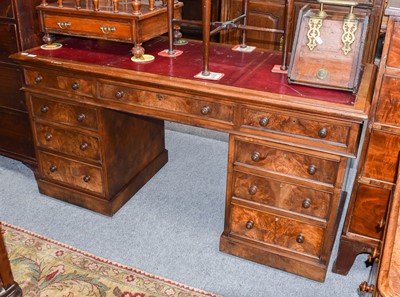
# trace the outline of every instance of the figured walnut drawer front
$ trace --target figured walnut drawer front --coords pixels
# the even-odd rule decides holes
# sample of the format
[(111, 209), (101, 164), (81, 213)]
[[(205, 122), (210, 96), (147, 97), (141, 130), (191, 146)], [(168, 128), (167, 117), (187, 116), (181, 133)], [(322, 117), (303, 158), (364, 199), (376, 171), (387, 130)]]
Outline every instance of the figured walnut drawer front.
[(391, 67), (399, 69), (400, 53), (400, 22), (396, 21), (395, 20), (390, 42), (390, 46), (387, 53), (387, 67)]
[(400, 149), (400, 134), (390, 133), (383, 131), (373, 129), (368, 145), (368, 149), (363, 170), (363, 176), (368, 178), (375, 179), (392, 183), (396, 183), (396, 178), (398, 165), (398, 161)]
[(389, 199), (391, 192), (390, 190), (374, 186), (362, 184), (359, 183), (356, 194), (356, 199), (351, 221), (349, 227), (349, 231), (352, 233), (361, 235), (377, 239), (382, 239)]
[(26, 82), (28, 86), (44, 88), (56, 89), (68, 92), (68, 93), (87, 96), (93, 96), (94, 92), (93, 93), (94, 84), (92, 79), (87, 79), (80, 77), (68, 76), (64, 76), (60, 75), (56, 72), (45, 70), (25, 70), (25, 74)]
[(322, 242), (324, 235), (324, 229), (304, 223), (279, 216), (235, 205), (232, 205), (231, 212), (231, 232), (254, 240), (282, 247), (302, 253), (317, 257), (320, 255)]
[(35, 123), (35, 127), (37, 143), (40, 147), (53, 150), (75, 156), (92, 159), (97, 161), (100, 160), (99, 139), (95, 137), (65, 129), (55, 127), (50, 125)]
[(179, 113), (183, 115), (188, 115), (203, 118), (211, 119), (229, 123), (233, 123), (233, 106), (214, 102), (170, 95), (136, 89), (105, 83), (100, 83), (99, 90), (100, 96), (101, 98), (114, 100), (126, 103), (130, 103), (153, 108), (169, 112)]
[(44, 25), (47, 32), (64, 34), (67, 35), (90, 37), (105, 39), (117, 40), (125, 42), (133, 42), (132, 38), (131, 23), (128, 21), (113, 21), (105, 19), (85, 17), (76, 17), (68, 15), (62, 15), (46, 13), (44, 16)]
[(41, 173), (43, 177), (72, 186), (101, 194), (103, 193), (102, 173), (101, 168), (69, 159), (42, 152), (39, 152), (39, 158)]
[(40, 97), (32, 96), (32, 113), (34, 117), (58, 122), (61, 123), (78, 126), (85, 128), (89, 128), (94, 130), (98, 130), (98, 122), (97, 113), (96, 109), (89, 108), (80, 106), (63, 103), (58, 102), (46, 99)]
[[(377, 108), (375, 116), (375, 122), (400, 127), (400, 77), (384, 75), (377, 105)], [(399, 44), (400, 47), (400, 41)]]
[(251, 174), (235, 171), (234, 172), (234, 184), (233, 195), (237, 197), (246, 199), (267, 205), (323, 219), (326, 219), (328, 212), (332, 194), (293, 184), (283, 182), (274, 179), (266, 178)]
[(295, 136), (305, 137), (326, 142), (333, 143), (339, 146), (348, 146), (350, 132), (352, 128), (358, 130), (358, 125), (355, 124), (354, 126), (336, 123), (325, 120), (318, 120), (288, 113), (281, 113), (274, 111), (264, 110), (264, 111), (249, 109), (243, 109), (242, 127), (277, 133), (288, 134)]
[(244, 164), (290, 176), (299, 177), (334, 185), (336, 181), (338, 171), (339, 163), (338, 161), (328, 160), (311, 155), (297, 152), (294, 148), (290, 150), (285, 150), (278, 148), (252, 143), (245, 142), (236, 140), (235, 164)]

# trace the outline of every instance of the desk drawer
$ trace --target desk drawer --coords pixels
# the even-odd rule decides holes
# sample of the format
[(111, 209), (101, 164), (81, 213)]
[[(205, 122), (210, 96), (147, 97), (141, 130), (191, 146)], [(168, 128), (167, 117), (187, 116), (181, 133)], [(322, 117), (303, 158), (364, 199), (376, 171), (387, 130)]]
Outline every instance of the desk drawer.
[(38, 118), (53, 121), (60, 123), (77, 126), (84, 128), (88, 128), (94, 130), (98, 130), (98, 118), (96, 109), (90, 108), (64, 103), (54, 101), (31, 95), (32, 109), (32, 113), (35, 118)]
[(39, 152), (39, 158), (41, 174), (43, 177), (82, 189), (102, 194), (103, 190), (102, 173), (101, 168), (84, 163), (42, 152)]
[(232, 105), (227, 105), (208, 101), (176, 96), (153, 92), (105, 83), (100, 83), (99, 88), (99, 92), (100, 98), (109, 99), (126, 103), (130, 103), (175, 113), (220, 121), (229, 123), (233, 123), (233, 117), (234, 109)]
[(270, 244), (285, 248), (298, 252), (307, 254), (315, 257), (319, 257), (324, 236), (324, 229), (322, 228), (291, 219), (263, 212), (236, 205), (232, 205), (231, 210), (231, 232), (244, 237), (264, 243)]
[(252, 174), (234, 171), (234, 184), (233, 195), (237, 197), (261, 203), (270, 206), (279, 208), (322, 219), (326, 219), (329, 209), (332, 194), (330, 193), (320, 191), (294, 184), (288, 183), (273, 179), (267, 178)]
[(236, 165), (244, 164), (245, 165), (249, 165), (254, 168), (275, 172), (281, 175), (292, 176), (325, 183), (335, 185), (337, 177), (340, 161), (332, 159), (333, 160), (324, 159), (323, 157), (315, 156), (305, 151), (299, 152), (293, 147), (286, 146), (285, 148), (276, 147), (272, 145), (264, 145), (236, 140), (236, 147), (234, 159)]
[(98, 138), (73, 131), (55, 127), (51, 125), (35, 123), (36, 138), (38, 146), (60, 152), (68, 154), (72, 156), (76, 156), (91, 159), (96, 161), (100, 161), (100, 155), (99, 140)]
[(132, 37), (133, 28), (130, 28), (134, 26), (129, 20), (123, 21), (119, 21), (97, 18), (91, 18), (86, 15), (82, 17), (60, 14), (53, 14), (46, 12), (44, 16), (44, 26), (47, 32), (54, 33), (77, 36), (96, 38), (114, 40), (125, 42), (133, 42)]
[(94, 93), (93, 88), (94, 88), (94, 84), (92, 79), (87, 79), (80, 77), (76, 76), (63, 76), (58, 74), (57, 72), (45, 70), (31, 70), (27, 69), (29, 70), (25, 70), (25, 74), (26, 82), (28, 86), (44, 88), (56, 89), (61, 91), (65, 91), (73, 95), (81, 95), (88, 96), (92, 97)]
[(245, 108), (242, 115), (242, 128), (247, 128), (261, 133), (264, 132), (277, 133), (285, 135), (296, 136), (303, 138), (308, 138), (317, 142), (325, 142), (339, 146), (345, 147), (349, 146), (350, 134), (351, 129), (356, 130), (356, 134), (358, 134), (359, 126), (358, 124), (347, 124), (340, 122), (329, 121), (325, 119), (321, 120), (314, 117), (308, 117), (304, 115), (294, 114), (287, 112), (278, 112), (275, 110), (257, 110)]

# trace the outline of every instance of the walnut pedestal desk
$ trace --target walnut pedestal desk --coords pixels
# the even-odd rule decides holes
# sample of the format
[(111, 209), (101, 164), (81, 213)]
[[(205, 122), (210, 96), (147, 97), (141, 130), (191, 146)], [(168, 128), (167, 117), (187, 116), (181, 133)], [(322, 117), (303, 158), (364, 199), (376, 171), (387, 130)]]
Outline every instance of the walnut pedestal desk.
[(374, 65), (366, 65), (358, 94), (334, 90), (325, 90), (302, 86), (288, 85), (286, 74), (271, 73), (271, 69), (281, 60), (280, 54), (256, 51), (251, 54), (233, 51), (228, 46), (211, 44), (210, 49), (210, 65), (225, 75), (218, 81), (207, 81), (193, 78), (202, 68), (202, 47), (200, 43), (190, 42), (180, 47), (184, 54), (174, 58), (157, 56), (168, 47), (168, 40), (158, 37), (144, 44), (146, 52), (157, 57), (153, 62), (144, 64), (131, 63), (128, 44), (75, 38), (63, 40), (63, 48), (53, 51), (35, 48), (23, 53), (14, 54), (12, 58), (23, 66), (26, 79), (25, 92), (31, 118), (38, 161), (37, 182), (42, 193), (109, 215), (115, 213), (167, 160), (164, 145), (163, 119), (230, 133), (229, 146), (225, 225), (220, 245), (222, 251), (319, 281), (324, 281), (346, 194), (344, 190), (350, 162), (357, 155), (361, 133), (368, 116), (375, 75)]

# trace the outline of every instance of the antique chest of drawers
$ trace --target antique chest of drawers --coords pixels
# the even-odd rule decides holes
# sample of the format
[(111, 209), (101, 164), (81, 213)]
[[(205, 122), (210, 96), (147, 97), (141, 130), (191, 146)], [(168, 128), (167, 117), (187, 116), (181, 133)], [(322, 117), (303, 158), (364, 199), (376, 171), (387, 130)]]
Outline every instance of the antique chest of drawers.
[(19, 51), (25, 50), (40, 44), (39, 18), (36, 14), (35, 7), (40, 4), (40, 0), (24, 1), (26, 0), (6, 0), (0, 2), (0, 154), (19, 160), (32, 167), (36, 167), (36, 161), (35, 152), (28, 113), (23, 94), (20, 90), (23, 84), (24, 80), (22, 69), (7, 56)]
[[(225, 225), (225, 231), (221, 239), (221, 249), (231, 252), (237, 253), (239, 249), (234, 249), (235, 245), (251, 246), (253, 253), (245, 255), (258, 262), (268, 261), (282, 266), (283, 262), (290, 263), (287, 267), (288, 271), (298, 270), (296, 266), (301, 260), (303, 269), (302, 275), (320, 281), (324, 280), (326, 270), (325, 263), (329, 258), (334, 239), (330, 235), (336, 228), (345, 197), (341, 189), (347, 165), (347, 158), (333, 154), (318, 152), (307, 149), (239, 136), (231, 136), (229, 143), (230, 147), (229, 152), (226, 220)], [(272, 250), (277, 254), (265, 256), (264, 250)], [(318, 128), (315, 134), (318, 139)]]
[(38, 170), (37, 179), (40, 191), (45, 194), (91, 209), (106, 215), (112, 215), (150, 178), (167, 162), (167, 152), (164, 147), (164, 125), (161, 121), (91, 106), (79, 102), (85, 97), (92, 98), (95, 93), (95, 81), (81, 76), (66, 76), (56, 72), (36, 68), (25, 70), (27, 99), (30, 112), (38, 161)]
[(356, 256), (361, 253), (371, 253), (378, 247), (383, 236), (388, 203), (398, 171), (398, 161), (400, 149), (400, 87), (400, 24), (398, 2), (392, 1), (386, 10), (389, 19), (373, 101), (369, 124), (364, 143), (364, 149), (361, 156), (357, 174), (357, 179), (353, 191), (341, 237), (338, 255), (332, 271), (342, 274), (347, 274), (351, 267)]

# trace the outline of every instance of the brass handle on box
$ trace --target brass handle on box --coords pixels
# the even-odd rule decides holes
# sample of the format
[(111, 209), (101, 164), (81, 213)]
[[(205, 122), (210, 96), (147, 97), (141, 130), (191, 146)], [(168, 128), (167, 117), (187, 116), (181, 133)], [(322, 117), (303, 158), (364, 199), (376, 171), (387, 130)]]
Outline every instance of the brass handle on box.
[(354, 1), (350, 1), (328, 0), (317, 0), (318, 3), (323, 4), (331, 5), (344, 6), (349, 6), (353, 7), (358, 5), (358, 2)]
[(107, 34), (112, 33), (116, 31), (116, 28), (115, 27), (101, 26), (100, 25), (100, 30), (105, 34)]
[(57, 25), (62, 29), (66, 29), (71, 26), (71, 22), (57, 22)]

